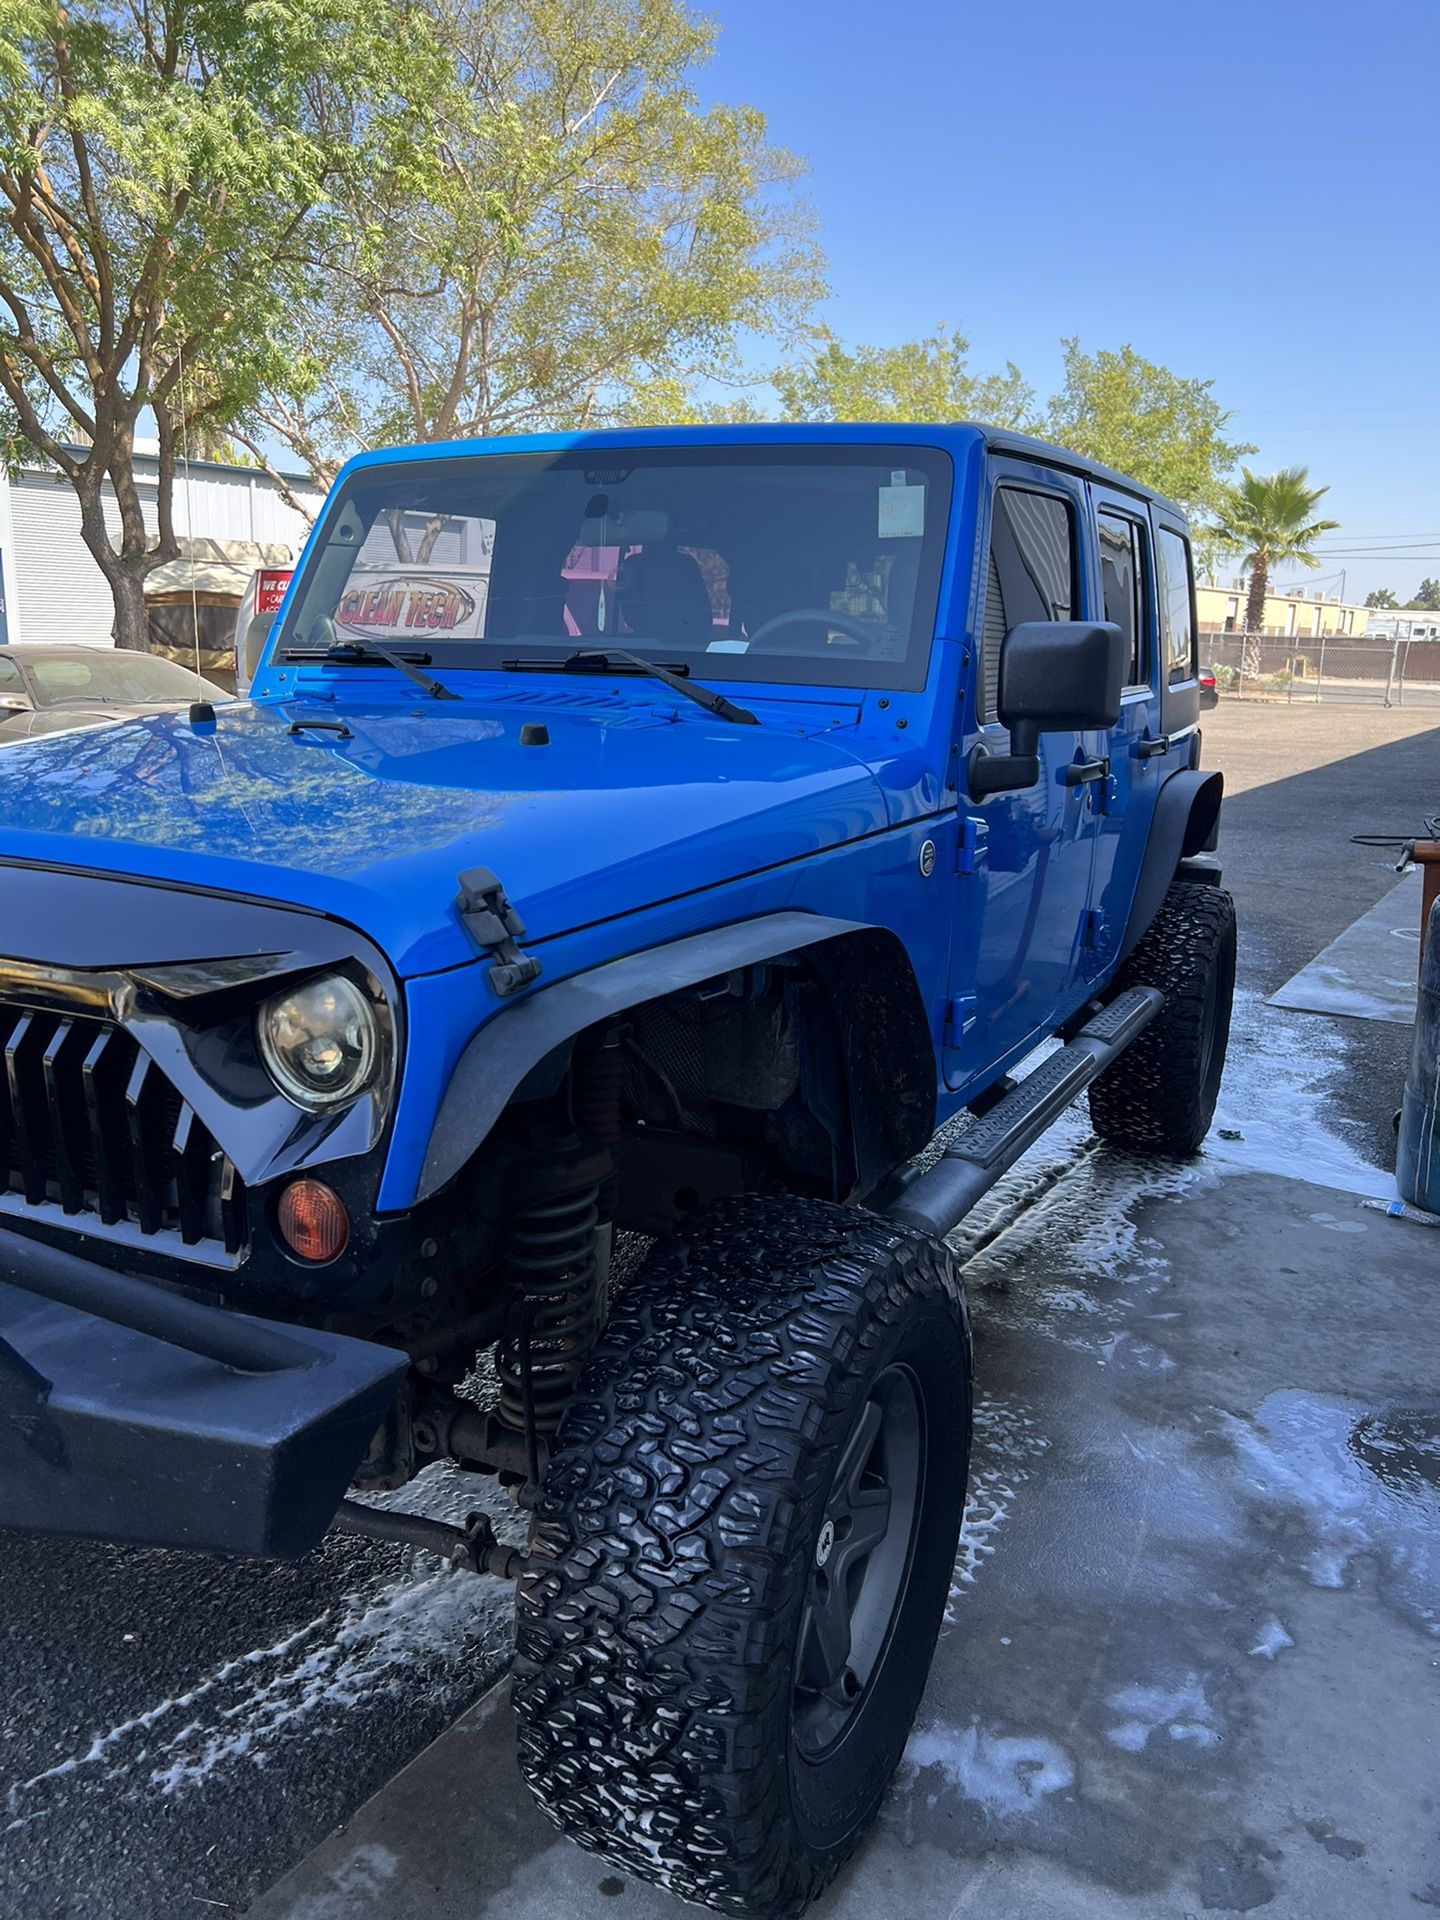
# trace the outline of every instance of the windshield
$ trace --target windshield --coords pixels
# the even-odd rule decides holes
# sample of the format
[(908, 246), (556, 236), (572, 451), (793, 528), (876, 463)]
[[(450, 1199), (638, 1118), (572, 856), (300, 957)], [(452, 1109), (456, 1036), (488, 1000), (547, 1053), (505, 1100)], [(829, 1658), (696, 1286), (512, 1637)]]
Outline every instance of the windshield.
[(923, 686), (933, 634), (950, 490), (949, 457), (925, 447), (811, 446), (614, 449), (447, 457), (361, 470), (329, 509), (279, 641), (280, 650), (375, 642), (409, 653), (428, 653), (438, 667), (496, 667), (513, 658), (555, 659), (609, 644), (687, 668), (699, 678), (893, 688)]
[(159, 703), (186, 703), (199, 699), (215, 700), (227, 697), (205, 680), (172, 662), (129, 651), (93, 653), (76, 649), (74, 653), (25, 662), (37, 706), (47, 708), (94, 704), (119, 705)]

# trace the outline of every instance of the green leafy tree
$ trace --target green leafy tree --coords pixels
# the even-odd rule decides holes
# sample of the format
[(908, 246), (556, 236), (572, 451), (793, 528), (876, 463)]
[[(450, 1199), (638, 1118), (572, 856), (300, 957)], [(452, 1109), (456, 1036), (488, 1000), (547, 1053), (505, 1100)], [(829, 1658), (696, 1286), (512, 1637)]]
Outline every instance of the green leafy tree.
[(889, 347), (865, 346), (847, 348), (825, 329), (807, 355), (771, 376), (784, 418), (797, 421), (877, 421), (950, 422), (972, 419), (1018, 429), (1034, 425), (1034, 393), (1012, 363), (999, 375), (975, 375), (968, 366), (969, 342), (961, 333), (942, 327), (924, 338)]
[(1440, 611), (1440, 581), (1429, 577), (1423, 579), (1416, 596), (1406, 603), (1407, 610)]
[(1392, 591), (1386, 587), (1371, 591), (1365, 598), (1364, 607), (1374, 609), (1395, 609), (1400, 604)]
[(1250, 576), (1245, 619), (1246, 633), (1257, 636), (1263, 632), (1265, 603), (1272, 571), (1277, 565), (1319, 566), (1313, 547), (1324, 534), (1336, 529), (1340, 523), (1316, 516), (1316, 508), (1328, 487), (1310, 488), (1307, 468), (1295, 466), (1264, 477), (1243, 466), (1241, 483), (1226, 492), (1220, 503), (1215, 537), (1221, 549), (1239, 554)]
[(726, 424), (758, 424), (771, 417), (748, 390), (729, 400), (703, 399), (690, 382), (677, 376), (664, 376), (632, 388), (616, 410), (616, 424), (636, 427)]
[(1074, 337), (1064, 340), (1064, 386), (1049, 402), (1044, 430), (1052, 441), (1151, 486), (1196, 514), (1216, 514), (1225, 495), (1226, 479), (1239, 459), (1256, 449), (1226, 436), (1230, 416), (1213, 397), (1211, 381), (1187, 378), (1136, 353), (1132, 347), (1086, 353)]
[(699, 105), (692, 77), (712, 51), (716, 27), (672, 0), (421, 0), (448, 65), (435, 105), (437, 171), (417, 179), (407, 165), (351, 182), (337, 243), (316, 256), (313, 282), (299, 309), (304, 348), (281, 371), (254, 412), (250, 445), (281, 441), (324, 483), (349, 453), (372, 446), (676, 416), (704, 411), (690, 396), (700, 384), (739, 382), (746, 335), (784, 339), (800, 326), (823, 285), (810, 214), (794, 193), (800, 165), (768, 142), (763, 116), (747, 106)]
[[(178, 553), (172, 499), (176, 451), (192, 436), (213, 441), (276, 372), (285, 355), (285, 317), (333, 194), (368, 161), (371, 141), (408, 143), (414, 132), (396, 99), (424, 96), (418, 82), (396, 92), (396, 78), (425, 45), (423, 22), (370, 0), (266, 0), (262, 6), (203, 0), (0, 0), (0, 392), (6, 453), (40, 456), (75, 490), (84, 542), (111, 586), (116, 644), (144, 647), (144, 578)], [(151, 518), (135, 478), (136, 431), (150, 420), (159, 439), (159, 482)]]

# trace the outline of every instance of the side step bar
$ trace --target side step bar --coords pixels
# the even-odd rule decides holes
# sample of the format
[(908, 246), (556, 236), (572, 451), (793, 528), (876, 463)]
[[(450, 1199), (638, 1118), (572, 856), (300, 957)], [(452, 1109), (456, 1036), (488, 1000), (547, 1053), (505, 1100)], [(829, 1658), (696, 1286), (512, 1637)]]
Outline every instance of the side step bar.
[(1127, 1047), (1161, 1010), (1165, 997), (1157, 988), (1136, 986), (1125, 991), (1091, 1019), (1072, 1041), (1049, 1057), (959, 1138), (937, 1163), (917, 1176), (885, 1210), (896, 1221), (945, 1237), (1069, 1105)]

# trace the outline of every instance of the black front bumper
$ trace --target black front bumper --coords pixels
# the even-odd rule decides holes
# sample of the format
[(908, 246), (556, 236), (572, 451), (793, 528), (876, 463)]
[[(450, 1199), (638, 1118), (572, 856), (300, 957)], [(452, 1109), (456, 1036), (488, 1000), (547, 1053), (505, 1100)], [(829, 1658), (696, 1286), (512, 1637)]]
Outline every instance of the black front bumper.
[(307, 1328), (284, 1326), (185, 1299), (48, 1245), (0, 1230), (0, 1526), (243, 1555), (296, 1558), (319, 1541), (399, 1388), (408, 1360), (393, 1349)]

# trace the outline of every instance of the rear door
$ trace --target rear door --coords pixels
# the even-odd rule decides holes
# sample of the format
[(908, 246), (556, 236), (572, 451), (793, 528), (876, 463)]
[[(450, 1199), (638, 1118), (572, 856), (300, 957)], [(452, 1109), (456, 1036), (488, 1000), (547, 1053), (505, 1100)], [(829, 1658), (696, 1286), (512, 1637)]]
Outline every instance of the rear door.
[[(1090, 896), (1094, 825), (1087, 784), (1074, 781), (1073, 768), (1088, 757), (1082, 737), (1073, 732), (1040, 737), (1041, 779), (1031, 788), (995, 795), (981, 804), (962, 798), (959, 864), (945, 1058), (947, 1084), (958, 1087), (1052, 1029), (1078, 973)], [(965, 716), (966, 754), (978, 746), (998, 755), (1008, 752), (1008, 735), (997, 716), (1000, 645), (1010, 628), (1027, 621), (1089, 618), (1094, 594), (1084, 541), (1089, 505), (1083, 480), (1030, 461), (996, 457), (991, 464), (991, 492), (980, 609), (975, 620), (974, 710)]]

